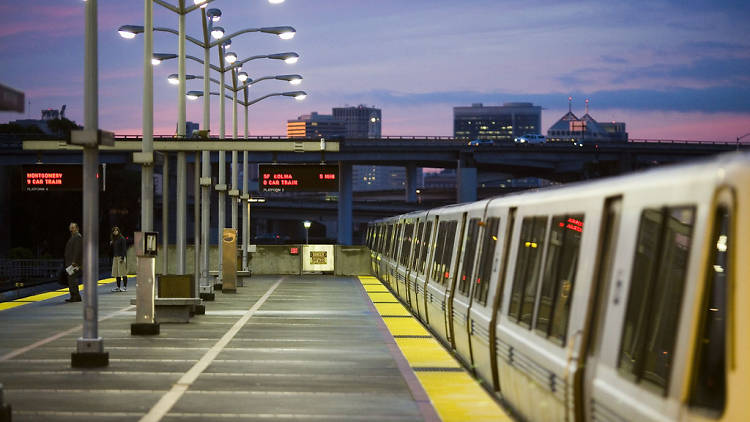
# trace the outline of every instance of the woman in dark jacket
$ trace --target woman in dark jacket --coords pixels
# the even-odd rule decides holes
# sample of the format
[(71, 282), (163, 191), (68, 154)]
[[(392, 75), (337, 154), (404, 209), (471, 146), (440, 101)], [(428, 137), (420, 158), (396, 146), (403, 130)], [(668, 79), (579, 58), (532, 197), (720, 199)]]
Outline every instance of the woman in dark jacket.
[[(113, 261), (112, 266), (112, 277), (116, 278), (117, 287), (112, 289), (113, 292), (127, 291), (127, 264), (126, 260), (127, 246), (125, 237), (120, 232), (119, 227), (115, 226), (112, 228), (110, 244), (112, 248)], [(121, 285), (121, 278), (122, 280), (122, 288)]]

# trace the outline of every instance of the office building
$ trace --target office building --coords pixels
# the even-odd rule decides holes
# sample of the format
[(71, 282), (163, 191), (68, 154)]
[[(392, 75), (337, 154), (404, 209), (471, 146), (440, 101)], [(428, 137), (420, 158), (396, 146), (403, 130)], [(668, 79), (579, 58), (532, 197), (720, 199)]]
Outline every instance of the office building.
[(468, 107), (454, 107), (454, 137), (473, 140), (478, 139), (488, 139), (500, 141), (512, 141), (515, 137), (527, 134), (539, 134), (541, 129), (541, 107), (525, 102), (507, 102), (500, 106), (485, 106), (481, 103), (475, 103)]
[(576, 117), (572, 110), (571, 98), (569, 96), (569, 111), (547, 130), (547, 142), (571, 142), (575, 143), (598, 142), (628, 142), (628, 136), (625, 122), (597, 122), (589, 113), (589, 99), (586, 100), (585, 113), (581, 118)]
[[(199, 124), (194, 122), (186, 121), (185, 124), (185, 132), (184, 132), (186, 137), (192, 137), (194, 134), (197, 135), (195, 132), (199, 131)], [(178, 127), (179, 123), (178, 123), (176, 127)], [(178, 133), (177, 131), (174, 133)]]
[(366, 139), (381, 138), (381, 126), (382, 114), (380, 109), (363, 105), (356, 106), (334, 107), (332, 110), (333, 118), (341, 122), (345, 125), (346, 129), (345, 137), (349, 139)]
[(287, 138), (297, 138), (318, 139), (323, 138), (330, 139), (341, 138), (345, 135), (346, 131), (345, 125), (340, 121), (336, 119), (331, 115), (322, 115), (312, 111), (310, 114), (300, 116), (296, 119), (287, 121)]

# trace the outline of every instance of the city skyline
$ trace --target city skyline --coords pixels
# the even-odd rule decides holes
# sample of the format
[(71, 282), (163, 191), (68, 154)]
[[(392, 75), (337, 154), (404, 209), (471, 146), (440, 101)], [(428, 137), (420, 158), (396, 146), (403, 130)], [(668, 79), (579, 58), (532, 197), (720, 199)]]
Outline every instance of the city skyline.
[[(217, 0), (209, 5), (223, 10), (221, 25), (231, 32), (246, 27), (292, 25), (298, 33), (288, 42), (266, 34), (250, 34), (235, 38), (231, 49), (241, 57), (295, 50), (301, 57), (296, 65), (257, 60), (245, 69), (253, 77), (293, 73), (304, 76), (303, 84), (293, 88), (281, 82), (265, 81), (253, 86), (254, 96), (296, 89), (306, 90), (310, 96), (301, 102), (275, 97), (250, 107), (250, 135), (285, 135), (287, 120), (312, 111), (324, 111), (338, 106), (363, 104), (383, 109), (383, 135), (451, 136), (453, 129), (452, 107), (482, 102), (487, 106), (522, 100), (542, 106), (543, 133), (568, 110), (568, 96), (573, 96), (573, 112), (582, 115), (585, 98), (590, 98), (590, 112), (598, 121), (626, 121), (631, 138), (663, 138), (731, 141), (750, 131), (750, 45), (744, 23), (750, 15), (750, 6), (741, 1), (665, 1), (631, 3), (526, 1), (493, 2), (488, 0), (460, 2), (434, 1), (379, 1), (376, 8), (362, 1), (288, 1), (278, 6), (262, 1)], [(0, 112), (0, 123), (25, 118), (39, 118), (41, 109), (67, 107), (66, 116), (82, 124), (83, 32), (84, 3), (78, 0), (32, 0), (19, 7), (0, 3), (0, 83), (25, 92), (32, 107), (23, 114)], [(100, 127), (122, 134), (140, 134), (143, 39), (122, 40), (115, 30), (122, 24), (143, 24), (143, 2), (99, 2)], [(166, 76), (178, 70), (174, 59), (154, 68), (155, 134), (173, 135), (176, 121), (176, 88), (166, 82)], [(176, 52), (176, 36), (155, 32), (155, 52)], [(155, 26), (177, 27), (176, 15), (155, 4)], [(200, 100), (188, 102), (187, 121), (201, 122)], [(198, 13), (187, 15), (188, 34), (200, 38)], [(218, 99), (212, 99), (212, 133), (218, 133)], [(188, 60), (187, 73), (201, 74), (200, 66)], [(188, 43), (187, 54), (201, 57), (201, 51)], [(231, 113), (228, 106), (225, 132), (231, 135)], [(203, 89), (199, 81), (189, 81), (188, 89)]]

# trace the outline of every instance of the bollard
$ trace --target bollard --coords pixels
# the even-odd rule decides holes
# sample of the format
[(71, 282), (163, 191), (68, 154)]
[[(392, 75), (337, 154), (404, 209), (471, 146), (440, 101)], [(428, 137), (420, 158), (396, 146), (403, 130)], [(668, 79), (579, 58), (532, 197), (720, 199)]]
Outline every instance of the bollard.
[(231, 228), (226, 228), (223, 230), (222, 245), (222, 254), (221, 259), (223, 264), (221, 268), (222, 282), (222, 293), (237, 293), (237, 287), (237, 229)]
[(12, 413), (10, 404), (4, 404), (3, 390), (3, 386), (4, 385), (0, 384), (0, 422), (11, 422), (11, 413)]
[(157, 247), (157, 233), (153, 232), (136, 232), (134, 238), (134, 243), (137, 260), (136, 308), (136, 322), (131, 325), (131, 335), (158, 335), (160, 331), (159, 323), (155, 321), (155, 262)]

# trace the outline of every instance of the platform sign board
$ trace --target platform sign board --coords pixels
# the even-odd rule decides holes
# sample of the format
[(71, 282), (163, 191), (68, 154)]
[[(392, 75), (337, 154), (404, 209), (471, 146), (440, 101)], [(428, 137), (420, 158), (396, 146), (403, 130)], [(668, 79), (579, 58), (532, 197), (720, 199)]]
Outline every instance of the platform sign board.
[(334, 271), (334, 245), (303, 245), (302, 249), (303, 255), (302, 268), (303, 272), (330, 272)]
[(297, 164), (259, 164), (259, 190), (262, 192), (276, 193), (281, 192), (337, 192), (339, 189), (339, 168), (337, 165)]
[(78, 191), (82, 190), (82, 166), (74, 164), (38, 164), (34, 165), (26, 165), (22, 166), (22, 178), (21, 183), (23, 191), (30, 192), (64, 191)]
[(11, 111), (20, 113), (24, 113), (25, 94), (21, 92), (0, 84), (0, 111)]

